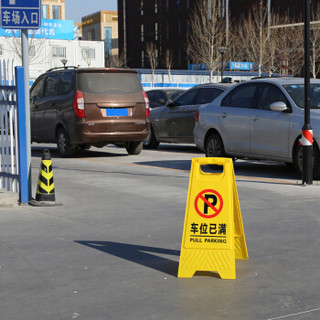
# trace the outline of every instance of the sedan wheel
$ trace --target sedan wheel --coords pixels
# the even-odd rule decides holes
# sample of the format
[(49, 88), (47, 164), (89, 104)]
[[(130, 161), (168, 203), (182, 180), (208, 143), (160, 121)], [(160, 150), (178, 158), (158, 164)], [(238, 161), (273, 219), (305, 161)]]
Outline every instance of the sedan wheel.
[[(313, 154), (312, 158), (313, 170), (313, 178), (317, 180), (320, 176), (320, 156), (318, 147), (315, 143), (313, 146)], [(301, 174), (302, 176), (303, 164), (303, 147), (299, 145), (297, 145), (295, 149), (294, 156), (294, 164), (296, 169), (300, 176)]]
[(207, 140), (206, 143), (205, 149), (206, 157), (225, 157), (226, 155), (223, 144), (222, 140), (219, 134), (215, 133), (213, 134), (211, 134)]
[(153, 131), (152, 127), (151, 126), (148, 138), (143, 144), (143, 147), (146, 149), (156, 149), (159, 145), (159, 143), (156, 138)]

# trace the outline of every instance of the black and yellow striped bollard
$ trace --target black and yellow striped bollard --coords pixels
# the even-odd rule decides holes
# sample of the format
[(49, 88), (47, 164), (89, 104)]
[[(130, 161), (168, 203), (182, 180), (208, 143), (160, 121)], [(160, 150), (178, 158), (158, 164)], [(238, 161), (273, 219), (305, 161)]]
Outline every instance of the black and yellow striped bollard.
[(62, 205), (56, 202), (55, 195), (55, 191), (53, 175), (52, 164), (50, 153), (48, 149), (45, 149), (43, 152), (40, 168), (37, 187), (36, 194), (36, 199), (32, 200), (30, 204), (35, 205), (41, 206), (56, 205)]

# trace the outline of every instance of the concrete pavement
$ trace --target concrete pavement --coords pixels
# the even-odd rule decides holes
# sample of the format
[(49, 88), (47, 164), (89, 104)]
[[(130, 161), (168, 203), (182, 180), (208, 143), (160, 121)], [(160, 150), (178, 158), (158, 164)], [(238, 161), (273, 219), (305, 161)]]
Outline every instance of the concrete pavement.
[(18, 205), (19, 198), (18, 194), (14, 192), (10, 192), (5, 190), (0, 190), (0, 208), (8, 208), (17, 207)]
[[(177, 279), (177, 274), (189, 179), (190, 160), (201, 155), (191, 150), (176, 152), (166, 149), (155, 151), (145, 151), (138, 157), (128, 156), (123, 152), (116, 149), (107, 149), (106, 153), (86, 153), (77, 159), (61, 159), (52, 154), (54, 178), (57, 199), (64, 205), (56, 207), (13, 206), (9, 208), (0, 207), (0, 318), (7, 320), (69, 319), (102, 320), (174, 319), (301, 320), (319, 319), (320, 315), (319, 229), (320, 223), (319, 197), (320, 190), (318, 185), (304, 187), (296, 183), (298, 179), (293, 171), (280, 164), (270, 164), (263, 167), (258, 164), (235, 163), (238, 190), (249, 256), (249, 260), (236, 260), (237, 280), (221, 280), (217, 274), (200, 272), (190, 279)], [(33, 153), (33, 193), (35, 190), (41, 154)], [(247, 174), (254, 168), (260, 174), (258, 179)], [(276, 179), (277, 172), (282, 172), (282, 179)]]

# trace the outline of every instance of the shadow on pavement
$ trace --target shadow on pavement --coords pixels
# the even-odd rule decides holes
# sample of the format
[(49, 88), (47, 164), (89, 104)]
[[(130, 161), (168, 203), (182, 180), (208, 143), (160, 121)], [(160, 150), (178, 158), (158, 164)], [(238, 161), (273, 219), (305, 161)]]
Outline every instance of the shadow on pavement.
[(266, 161), (239, 160), (234, 163), (234, 169), (236, 175), (241, 175), (245, 176), (265, 178), (284, 179), (292, 179), (296, 180), (300, 178), (293, 165), (289, 165), (280, 162)]
[(202, 156), (204, 155), (204, 152), (203, 152), (194, 145), (188, 145), (180, 144), (182, 145), (176, 144), (163, 144), (161, 143), (158, 147), (157, 149), (151, 150), (149, 148), (149, 151), (158, 151), (178, 153), (191, 153), (198, 154)]
[(155, 161), (139, 162), (135, 162), (133, 163), (137, 165), (148, 166), (153, 167), (170, 169), (186, 171), (190, 171), (191, 167), (191, 161), (189, 160), (161, 160), (159, 161)]
[[(301, 178), (295, 170), (294, 167), (280, 162), (264, 161), (238, 160), (234, 162), (234, 168), (236, 176), (254, 177), (272, 179), (281, 179), (298, 180)], [(190, 171), (191, 167), (191, 160), (164, 160), (160, 161), (135, 162), (136, 165), (140, 165), (154, 167), (171, 169), (185, 171)]]
[[(123, 149), (123, 153), (118, 153), (108, 152), (104, 151), (107, 150), (102, 148), (98, 151), (94, 150), (81, 150), (77, 152), (72, 156), (67, 158), (67, 159), (78, 158), (87, 158), (106, 157), (119, 157), (128, 156), (128, 155), (125, 149)], [(32, 146), (31, 151), (33, 157), (42, 157), (43, 151), (43, 150), (48, 149), (50, 152), (51, 158), (62, 158), (59, 154), (57, 148), (55, 147), (36, 147)], [(118, 150), (122, 150), (119, 147)]]
[(89, 247), (118, 257), (153, 269), (163, 272), (176, 277), (178, 270), (178, 262), (161, 257), (155, 254), (163, 254), (177, 256), (181, 255), (179, 251), (167, 249), (144, 246), (135, 245), (115, 242), (107, 241), (75, 241), (75, 242)]

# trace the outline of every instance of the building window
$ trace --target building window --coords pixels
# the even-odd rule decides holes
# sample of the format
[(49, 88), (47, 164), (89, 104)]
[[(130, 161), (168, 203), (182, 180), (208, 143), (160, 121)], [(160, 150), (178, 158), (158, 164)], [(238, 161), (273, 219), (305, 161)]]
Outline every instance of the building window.
[(54, 57), (61, 58), (65, 58), (66, 56), (66, 47), (53, 47), (52, 50), (52, 56)]
[(82, 52), (82, 55), (84, 59), (95, 59), (95, 49), (93, 48), (83, 48), (81, 52)]
[(177, 6), (179, 11), (181, 10), (181, 1), (179, 0), (177, 0), (176, 3)]
[(292, 18), (293, 17), (295, 20), (297, 18), (297, 14), (296, 5), (294, 5), (290, 7), (290, 12), (291, 10), (290, 14)]
[(42, 12), (42, 18), (46, 19), (49, 18), (48, 15), (48, 5), (43, 5), (42, 8), (43, 9)]
[(0, 56), (4, 55), (3, 54), (3, 46), (4, 45), (0, 44)]
[(155, 23), (155, 40), (158, 40), (158, 23)]
[(87, 31), (86, 40), (93, 40), (97, 39), (95, 37), (95, 29), (92, 29)]
[(144, 40), (144, 25), (141, 25), (141, 42), (145, 41)]
[(145, 55), (143, 49), (141, 52), (141, 67), (144, 68), (145, 59)]
[(112, 46), (112, 28), (110, 27), (105, 27), (104, 29), (104, 33), (105, 51), (105, 55), (106, 57), (110, 57), (111, 56)]
[(166, 12), (169, 12), (169, 0), (166, 0)]
[(155, 3), (154, 10), (157, 15), (158, 12), (158, 0), (155, 0)]
[(145, 15), (144, 14), (144, 5), (143, 0), (141, 0), (140, 3), (140, 8), (139, 8), (141, 16)]
[(60, 6), (53, 5), (52, 8), (52, 18), (55, 19), (60, 19)]

